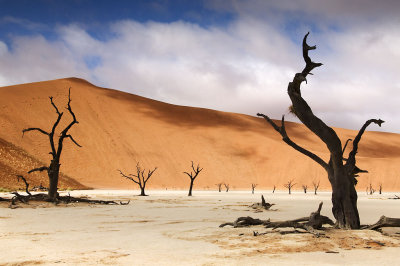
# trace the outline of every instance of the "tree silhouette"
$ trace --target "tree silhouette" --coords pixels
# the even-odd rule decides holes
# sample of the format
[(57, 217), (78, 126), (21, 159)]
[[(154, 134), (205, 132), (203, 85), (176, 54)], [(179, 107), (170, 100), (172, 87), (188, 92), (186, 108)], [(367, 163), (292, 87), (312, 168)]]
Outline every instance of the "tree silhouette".
[(368, 172), (360, 169), (356, 165), (356, 156), (358, 149), (358, 145), (365, 130), (372, 123), (381, 126), (384, 121), (380, 119), (370, 119), (366, 121), (359, 131), (353, 142), (353, 146), (347, 158), (343, 156), (347, 143), (342, 149), (342, 143), (335, 131), (314, 114), (308, 104), (301, 95), (300, 87), (302, 82), (307, 81), (307, 77), (314, 68), (322, 66), (322, 64), (313, 62), (309, 56), (309, 51), (316, 49), (316, 46), (308, 46), (307, 41), (308, 33), (304, 36), (302, 45), (303, 49), (303, 55), (306, 65), (301, 73), (296, 73), (292, 82), (289, 82), (287, 91), (292, 103), (292, 108), (294, 113), (301, 122), (325, 143), (330, 153), (330, 158), (328, 162), (325, 161), (317, 155), (298, 145), (290, 139), (285, 129), (284, 116), (282, 116), (281, 125), (279, 126), (266, 115), (258, 113), (257, 115), (263, 117), (282, 137), (283, 141), (293, 148), (307, 156), (323, 167), (327, 174), (332, 187), (332, 202), (333, 206), (332, 211), (336, 221), (336, 225), (340, 228), (350, 228), (355, 229), (360, 228), (360, 221), (357, 206), (357, 194), (355, 187), (359, 173)]
[(252, 194), (254, 194), (255, 188), (256, 188), (258, 184), (251, 183), (253, 184), (251, 184), (252, 190)]
[(285, 185), (284, 183), (284, 187), (288, 188), (289, 194), (291, 194), (291, 189), (297, 184), (292, 182), (295, 180), (289, 180)]
[(189, 176), (190, 180), (190, 184), (188, 196), (192, 196), (192, 190), (194, 181), (198, 175), (203, 169), (204, 168), (200, 168), (199, 163), (195, 169), (194, 164), (192, 160), (192, 164), (191, 166), (194, 172), (189, 172), (191, 173), (186, 172), (182, 172)]
[(320, 185), (320, 181), (316, 182), (317, 181), (313, 181), (314, 193), (316, 195), (317, 195), (317, 191)]
[(148, 170), (147, 176), (145, 176), (145, 169), (141, 169), (139, 162), (138, 162), (136, 166), (136, 174), (131, 174), (125, 175), (122, 171), (118, 169), (121, 175), (122, 176), (130, 180), (139, 185), (141, 191), (140, 196), (147, 196), (145, 193), (145, 189), (147, 182), (156, 170), (158, 168), (156, 167), (152, 170)]
[(58, 116), (51, 129), (51, 131), (46, 131), (40, 128), (36, 128), (34, 127), (21, 130), (23, 131), (23, 137), (26, 132), (36, 131), (47, 136), (48, 136), (50, 144), (51, 150), (49, 154), (52, 156), (52, 159), (49, 166), (45, 166), (33, 169), (27, 172), (30, 173), (37, 171), (47, 171), (49, 179), (49, 183), (48, 198), (49, 201), (55, 201), (58, 196), (57, 188), (59, 179), (59, 176), (61, 155), (63, 147), (63, 143), (65, 139), (70, 139), (73, 143), (79, 147), (82, 147), (75, 140), (68, 132), (72, 127), (73, 125), (78, 123), (75, 115), (71, 107), (71, 96), (70, 89), (69, 90), (67, 107), (66, 108), (72, 117), (72, 121), (64, 128), (58, 136), (55, 136), (57, 127), (59, 124), (63, 116), (63, 111), (61, 113), (53, 101), (53, 97), (48, 97), (50, 98), (50, 102)]

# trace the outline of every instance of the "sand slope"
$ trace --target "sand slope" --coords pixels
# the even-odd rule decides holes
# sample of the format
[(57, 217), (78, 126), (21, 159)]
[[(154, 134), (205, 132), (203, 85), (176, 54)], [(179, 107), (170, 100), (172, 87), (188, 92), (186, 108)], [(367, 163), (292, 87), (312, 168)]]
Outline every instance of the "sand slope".
[[(29, 188), (30, 189), (41, 184), (45, 186), (48, 182), (47, 176), (42, 173), (36, 172), (28, 175), (26, 171), (46, 165), (41, 161), (29, 154), (24, 150), (0, 138), (0, 188), (15, 189), (25, 189), (25, 183), (21, 180), (17, 181), (17, 175), (22, 175), (27, 178), (30, 185)], [(59, 188), (64, 189), (83, 189), (88, 188), (75, 180), (61, 173)]]
[[(195, 189), (215, 188), (216, 183), (225, 182), (230, 184), (231, 189), (250, 188), (250, 183), (259, 183), (258, 188), (269, 188), (275, 185), (279, 188), (283, 188), (283, 184), (290, 179), (295, 179), (297, 190), (303, 184), (311, 185), (313, 180), (321, 180), (321, 188), (330, 188), (327, 178), (322, 169), (311, 160), (284, 144), (276, 132), (261, 119), (245, 115), (168, 104), (114, 90), (99, 88), (83, 80), (75, 78), (64, 79), (5, 87), (0, 88), (0, 137), (24, 149), (38, 159), (46, 162), (50, 160), (48, 138), (38, 133), (30, 133), (21, 138), (21, 129), (28, 127), (39, 127), (49, 131), (56, 117), (48, 97), (53, 96), (56, 104), (61, 108), (67, 104), (68, 87), (71, 87), (72, 101), (71, 105), (80, 123), (72, 128), (71, 133), (84, 148), (75, 147), (70, 141), (66, 141), (61, 168), (63, 172), (85, 185), (96, 188), (135, 188), (134, 184), (130, 181), (122, 179), (117, 171), (134, 172), (138, 160), (146, 169), (158, 166), (157, 170), (149, 182), (149, 188), (187, 188), (190, 179), (181, 172), (189, 170), (192, 160), (199, 163), (204, 169), (195, 183)], [(359, 148), (359, 167), (371, 172), (360, 177), (359, 190), (363, 191), (370, 182), (376, 187), (381, 181), (385, 190), (400, 190), (398, 175), (400, 168), (400, 135), (388, 133), (366, 132)], [(300, 124), (287, 123), (288, 134), (299, 144), (327, 159), (326, 147)], [(343, 142), (347, 139), (355, 136), (355, 131), (336, 129)], [(63, 119), (65, 123), (69, 122), (70, 116), (65, 112)]]

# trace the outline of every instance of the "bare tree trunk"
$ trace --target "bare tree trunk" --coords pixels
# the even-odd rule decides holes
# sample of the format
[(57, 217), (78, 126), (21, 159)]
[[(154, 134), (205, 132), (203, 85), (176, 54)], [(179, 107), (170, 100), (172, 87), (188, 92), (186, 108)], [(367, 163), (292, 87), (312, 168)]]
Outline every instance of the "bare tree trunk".
[(145, 187), (144, 186), (140, 186), (141, 191), (140, 196), (147, 196), (145, 193)]
[(195, 179), (191, 179), (190, 184), (190, 186), (188, 196), (192, 196), (192, 191), (194, 180)]

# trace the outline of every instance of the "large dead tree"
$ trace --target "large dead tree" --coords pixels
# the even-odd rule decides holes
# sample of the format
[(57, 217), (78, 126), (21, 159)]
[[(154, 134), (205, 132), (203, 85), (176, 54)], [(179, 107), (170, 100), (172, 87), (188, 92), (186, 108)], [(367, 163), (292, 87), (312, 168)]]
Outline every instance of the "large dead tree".
[(136, 174), (130, 174), (126, 175), (120, 170), (118, 170), (122, 176), (130, 180), (139, 185), (139, 187), (141, 191), (140, 196), (147, 196), (145, 193), (145, 189), (147, 182), (156, 170), (158, 168), (156, 167), (152, 170), (148, 170), (147, 176), (145, 176), (145, 169), (142, 169), (139, 164), (139, 161), (136, 166)]
[(66, 108), (72, 117), (72, 121), (64, 128), (58, 136), (55, 136), (57, 127), (62, 119), (64, 113), (60, 111), (53, 101), (53, 97), (48, 97), (50, 98), (50, 102), (58, 116), (52, 127), (50, 131), (46, 131), (40, 128), (36, 128), (34, 127), (21, 130), (23, 131), (23, 136), (27, 132), (36, 131), (47, 136), (48, 136), (50, 144), (51, 150), (49, 154), (52, 156), (52, 159), (49, 166), (45, 166), (33, 169), (27, 172), (30, 173), (40, 171), (47, 171), (49, 179), (48, 200), (51, 201), (55, 201), (58, 196), (57, 188), (59, 179), (59, 176), (61, 155), (63, 147), (63, 143), (65, 139), (70, 139), (73, 143), (79, 147), (81, 147), (69, 133), (68, 133), (74, 124), (77, 124), (78, 122), (74, 113), (72, 110), (71, 105), (70, 88), (69, 90), (67, 107)]
[(194, 164), (192, 160), (192, 164), (191, 166), (193, 170), (194, 171), (189, 173), (187, 172), (182, 172), (185, 174), (190, 178), (190, 185), (189, 189), (188, 196), (192, 196), (192, 192), (193, 186), (194, 181), (198, 175), (203, 169), (204, 168), (200, 168), (199, 163), (195, 169)]
[(292, 81), (289, 83), (287, 91), (292, 103), (292, 110), (302, 123), (325, 143), (330, 153), (330, 158), (328, 162), (325, 161), (317, 155), (293, 142), (288, 135), (285, 128), (284, 117), (283, 115), (280, 127), (266, 115), (258, 113), (257, 115), (264, 118), (282, 137), (283, 141), (298, 151), (309, 157), (325, 169), (332, 187), (332, 200), (333, 206), (332, 211), (336, 221), (336, 225), (340, 228), (350, 228), (355, 229), (360, 228), (360, 221), (357, 206), (357, 195), (355, 187), (359, 173), (368, 172), (360, 169), (356, 165), (356, 156), (358, 149), (358, 145), (365, 130), (372, 123), (381, 126), (384, 121), (380, 119), (370, 119), (364, 123), (353, 141), (353, 146), (346, 159), (344, 156), (345, 147), (342, 147), (341, 141), (335, 131), (314, 114), (310, 107), (301, 95), (300, 87), (303, 81), (307, 81), (307, 77), (313, 69), (323, 64), (313, 62), (309, 56), (309, 51), (316, 49), (316, 46), (309, 46), (307, 43), (308, 32), (304, 37), (302, 45), (303, 47), (303, 55), (306, 65), (301, 73), (296, 73)]

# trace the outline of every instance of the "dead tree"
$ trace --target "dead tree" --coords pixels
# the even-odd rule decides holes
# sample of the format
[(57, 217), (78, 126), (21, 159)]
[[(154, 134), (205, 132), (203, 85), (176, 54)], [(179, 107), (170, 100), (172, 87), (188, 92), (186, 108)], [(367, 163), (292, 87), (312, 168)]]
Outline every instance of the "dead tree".
[(309, 51), (316, 49), (316, 46), (309, 46), (307, 43), (308, 32), (304, 37), (302, 46), (303, 48), (303, 55), (306, 65), (301, 73), (296, 73), (292, 81), (289, 83), (287, 91), (292, 103), (292, 108), (294, 113), (301, 122), (325, 143), (330, 153), (330, 160), (327, 162), (315, 154), (293, 142), (288, 135), (285, 128), (284, 117), (283, 115), (280, 127), (266, 115), (258, 113), (257, 115), (264, 118), (282, 137), (283, 141), (298, 151), (309, 157), (321, 166), (326, 171), (332, 187), (332, 202), (333, 206), (332, 211), (337, 223), (338, 228), (360, 228), (360, 221), (357, 206), (357, 194), (355, 188), (357, 181), (358, 174), (368, 172), (360, 169), (356, 165), (356, 156), (358, 149), (358, 145), (365, 130), (372, 123), (381, 126), (384, 121), (380, 119), (371, 119), (366, 121), (353, 141), (353, 146), (347, 158), (343, 157), (345, 149), (335, 131), (314, 114), (307, 102), (303, 99), (300, 88), (303, 81), (307, 81), (307, 77), (314, 68), (322, 66), (322, 64), (313, 62), (309, 56)]
[(308, 187), (307, 185), (302, 185), (303, 190), (306, 195)]
[(295, 180), (289, 180), (285, 185), (284, 183), (284, 187), (288, 188), (289, 194), (291, 194), (291, 191), (292, 187), (293, 187), (297, 184), (292, 182)]
[(369, 194), (372, 195), (373, 195), (373, 194), (375, 191), (374, 187), (373, 189), (371, 182), (369, 185)]
[[(27, 172), (30, 173), (40, 171), (47, 171), (49, 179), (48, 200), (53, 201), (57, 200), (58, 192), (57, 193), (59, 177), (61, 155), (63, 147), (63, 143), (65, 139), (70, 139), (73, 143), (79, 147), (82, 147), (75, 140), (68, 132), (72, 127), (73, 125), (78, 123), (75, 115), (71, 108), (71, 104), (70, 89), (69, 90), (67, 107), (66, 108), (72, 117), (72, 121), (65, 127), (57, 137), (55, 137), (57, 127), (62, 119), (64, 113), (60, 112), (58, 108), (53, 101), (53, 97), (48, 97), (50, 98), (50, 102), (58, 116), (51, 129), (51, 131), (46, 131), (40, 128), (35, 128), (35, 127), (24, 129), (22, 131), (24, 137), (25, 132), (36, 131), (47, 136), (48, 136), (50, 144), (51, 150), (49, 154), (52, 156), (52, 159), (49, 166), (45, 166), (33, 169)], [(56, 144), (58, 141), (58, 145)]]
[(223, 183), (219, 183), (215, 185), (219, 186), (218, 187), (218, 192), (221, 192), (221, 190)]
[(379, 186), (379, 194), (382, 194), (382, 183), (380, 183)]
[(229, 190), (229, 186), (230, 188), (229, 184), (224, 183), (224, 185), (227, 193)]
[(258, 185), (253, 183), (251, 184), (252, 190), (252, 194), (254, 194), (254, 191), (257, 186)]
[(130, 174), (126, 175), (120, 170), (118, 170), (122, 176), (130, 180), (139, 185), (141, 191), (140, 196), (147, 196), (145, 193), (145, 189), (147, 182), (156, 170), (158, 168), (156, 167), (152, 170), (148, 170), (147, 176), (145, 176), (145, 169), (141, 169), (141, 168), (138, 161), (136, 168), (136, 174)]
[(274, 193), (276, 189), (276, 186), (274, 184), (272, 193)]
[(320, 185), (320, 181), (316, 182), (317, 181), (313, 181), (314, 193), (316, 195), (317, 195), (317, 191)]
[(192, 190), (194, 181), (198, 175), (198, 174), (204, 169), (199, 167), (199, 163), (195, 169), (194, 164), (192, 160), (192, 168), (194, 172), (189, 172), (191, 173), (186, 172), (182, 172), (185, 174), (189, 176), (190, 180), (190, 184), (188, 196), (192, 196)]

